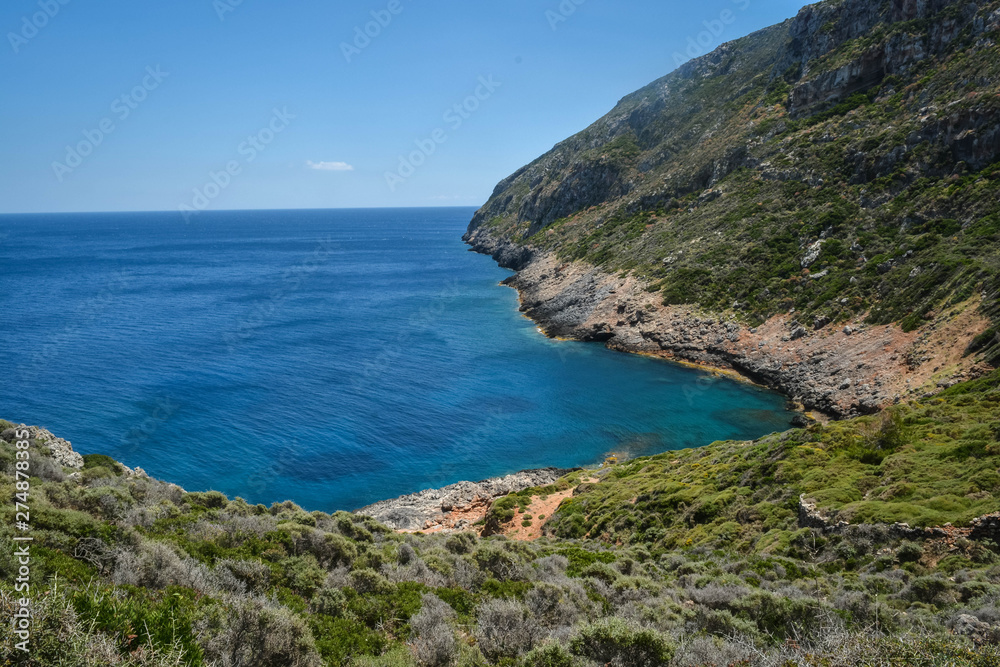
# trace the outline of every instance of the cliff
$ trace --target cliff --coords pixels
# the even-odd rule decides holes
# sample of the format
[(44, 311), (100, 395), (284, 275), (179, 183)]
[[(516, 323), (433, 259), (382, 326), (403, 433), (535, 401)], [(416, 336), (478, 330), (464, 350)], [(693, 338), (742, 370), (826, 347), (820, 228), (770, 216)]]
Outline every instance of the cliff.
[(793, 19), (724, 45), (627, 97), (606, 116), (501, 182), (472, 220), (465, 240), (518, 274), (509, 283), (521, 291), (524, 310), (550, 335), (605, 342), (611, 347), (733, 367), (820, 410), (839, 416), (875, 411), (882, 406), (981, 374), (999, 361), (1000, 225), (1000, 2), (842, 0), (807, 6)]

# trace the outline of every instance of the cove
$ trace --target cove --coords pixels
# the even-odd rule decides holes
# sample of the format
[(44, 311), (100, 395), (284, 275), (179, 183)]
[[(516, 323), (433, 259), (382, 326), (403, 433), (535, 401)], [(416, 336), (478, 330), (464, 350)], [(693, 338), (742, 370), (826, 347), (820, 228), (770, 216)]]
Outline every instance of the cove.
[(790, 427), (783, 396), (742, 382), (663, 361), (609, 351), (597, 344), (549, 340), (518, 312), (517, 293), (498, 284), (510, 274), (460, 242), (472, 208), (358, 210), (204, 212), (187, 224), (178, 213), (139, 213), (0, 216), (2, 279), (1, 303), (9, 316), (0, 332), (0, 361), (7, 375), (0, 387), (0, 417), (44, 426), (72, 441), (78, 452), (106, 454), (192, 491), (213, 489), (254, 502), (292, 500), (310, 510), (354, 509), (375, 501), (463, 480), (476, 480), (529, 468), (594, 464), (611, 452), (634, 456), (704, 445), (718, 439), (749, 439)]

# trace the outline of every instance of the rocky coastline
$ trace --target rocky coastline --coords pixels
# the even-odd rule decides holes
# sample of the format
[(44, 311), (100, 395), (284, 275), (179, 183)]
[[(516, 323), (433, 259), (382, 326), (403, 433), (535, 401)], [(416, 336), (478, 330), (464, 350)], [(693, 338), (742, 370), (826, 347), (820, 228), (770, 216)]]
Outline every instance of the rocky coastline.
[(732, 314), (707, 313), (693, 306), (664, 306), (640, 279), (609, 274), (582, 262), (562, 262), (555, 254), (494, 236), (487, 226), (480, 226), (463, 237), (474, 251), (491, 256), (499, 265), (517, 272), (503, 283), (519, 291), (522, 311), (549, 337), (602, 343), (612, 350), (658, 356), (711, 368), (731, 370), (756, 383), (780, 391), (805, 409), (819, 412), (821, 417), (843, 418), (872, 413), (907, 398), (923, 396), (965, 380), (973, 379), (988, 371), (963, 353), (976, 334), (988, 327), (974, 299), (942, 311), (931, 321), (908, 334), (895, 325), (869, 325), (860, 320), (835, 325), (819, 320), (800, 323), (793, 312), (772, 318), (757, 328), (746, 327)]
[(449, 532), (470, 529), (475, 522), (484, 517), (493, 501), (497, 498), (529, 488), (548, 485), (576, 469), (547, 468), (522, 471), (505, 476), (474, 482), (464, 481), (436, 489), (430, 489), (375, 503), (359, 509), (354, 513), (371, 517), (397, 531)]

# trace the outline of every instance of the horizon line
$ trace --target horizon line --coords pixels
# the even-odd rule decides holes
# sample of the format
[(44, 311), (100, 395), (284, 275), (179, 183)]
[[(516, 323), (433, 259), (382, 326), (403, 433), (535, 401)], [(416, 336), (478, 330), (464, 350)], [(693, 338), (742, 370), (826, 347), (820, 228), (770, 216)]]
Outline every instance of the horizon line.
[[(201, 211), (197, 213), (252, 212), (305, 211), (335, 211), (358, 210), (396, 210), (419, 209), (464, 208), (478, 209), (482, 205), (418, 205), (416, 206), (375, 206), (300, 208), (256, 208), (234, 209), (216, 209)], [(125, 214), (148, 213), (175, 213), (182, 216), (185, 212), (175, 209), (155, 209), (157, 210), (83, 211), (26, 211), (0, 212), (0, 217), (7, 216), (30, 215), (74, 215), (97, 214)]]

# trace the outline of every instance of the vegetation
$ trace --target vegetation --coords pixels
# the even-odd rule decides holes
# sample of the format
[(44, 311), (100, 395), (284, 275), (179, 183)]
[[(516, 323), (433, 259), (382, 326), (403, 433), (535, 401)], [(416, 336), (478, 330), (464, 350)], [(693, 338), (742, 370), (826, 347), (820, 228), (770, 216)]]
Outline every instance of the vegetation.
[[(775, 434), (754, 442), (728, 442), (619, 463), (586, 474), (601, 481), (582, 483), (582, 473), (497, 501), (487, 522), (513, 519), (536, 496), (580, 486), (544, 523), (546, 537), (529, 543), (472, 535), (399, 535), (364, 516), (307, 512), (290, 502), (264, 507), (214, 493), (185, 493), (174, 485), (126, 474), (112, 460), (89, 456), (83, 472), (55, 465), (44, 441), (31, 442), (32, 597), (35, 611), (33, 651), (25, 660), (12, 651), (11, 623), (4, 623), (4, 665), (291, 665), (295, 666), (540, 665), (874, 664), (881, 660), (993, 666), (1000, 657), (1000, 554), (990, 541), (900, 535), (887, 525), (898, 520), (914, 526), (967, 525), (971, 519), (996, 509), (1000, 490), (1000, 374), (996, 373), (880, 415)], [(0, 490), (14, 499), (15, 451), (10, 423), (0, 422)], [(0, 607), (8, 617), (14, 611), (16, 561), (9, 547), (0, 552)], [(851, 526), (829, 530), (799, 525), (799, 494), (813, 501), (830, 522), (847, 521)], [(13, 543), (13, 502), (0, 508), (3, 542)]]
[[(401, 535), (359, 514), (310, 512), (288, 501), (267, 507), (215, 492), (188, 493), (171, 484), (134, 475), (106, 456), (87, 455), (82, 471), (62, 467), (42, 439), (30, 442), (30, 495), (19, 499), (14, 425), (0, 421), (0, 652), (0, 667), (168, 667), (549, 667), (743, 665), (1000, 665), (1000, 550), (989, 534), (973, 536), (968, 526), (1000, 505), (1000, 374), (995, 373), (881, 414), (622, 462), (497, 500), (483, 524), (483, 534)], [(913, 330), (949, 304), (978, 300), (985, 314), (1000, 322), (1000, 165), (988, 147), (1000, 110), (1000, 62), (996, 55), (998, 1), (950, 4), (938, 17), (878, 25), (857, 38), (843, 40), (837, 1), (818, 5), (820, 33), (832, 46), (807, 62), (790, 61), (789, 23), (744, 38), (625, 99), (612, 115), (506, 181), (479, 220), (495, 233), (646, 280), (666, 303), (695, 303), (754, 323), (790, 310), (834, 321), (861, 316)], [(903, 53), (900, 42), (918, 39), (928, 54), (858, 90), (828, 91), (829, 102), (811, 103), (803, 92), (837, 69), (876, 54)], [(15, 590), (15, 499), (30, 506), (32, 642), (29, 655), (14, 650), (13, 615), (23, 594)], [(974, 339), (967, 350), (996, 365), (1000, 358), (1000, 330), (995, 326)], [(527, 514), (533, 497), (575, 490), (550, 516)], [(537, 542), (514, 542), (501, 533), (511, 523), (544, 530)], [(950, 20), (960, 22), (952, 40), (930, 43), (930, 29), (942, 36)]]

